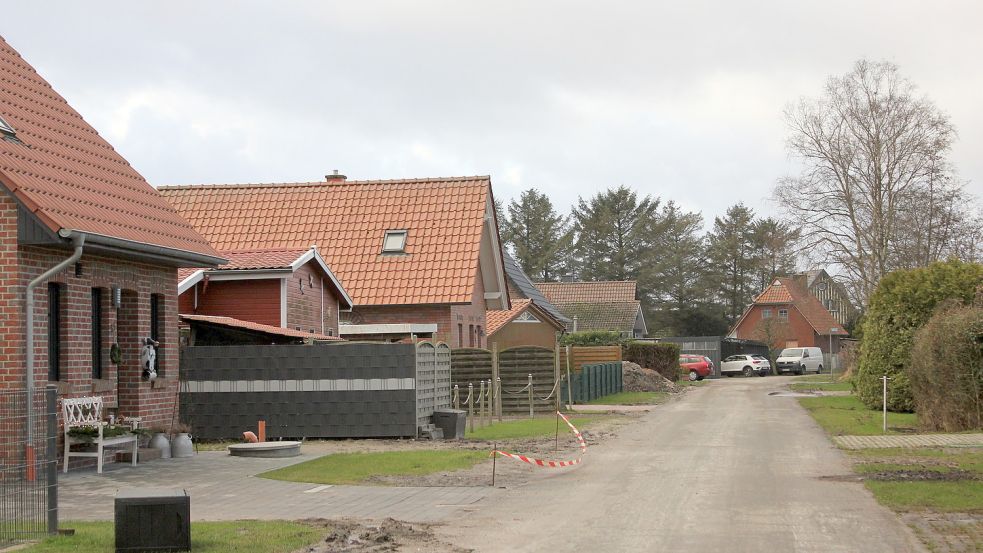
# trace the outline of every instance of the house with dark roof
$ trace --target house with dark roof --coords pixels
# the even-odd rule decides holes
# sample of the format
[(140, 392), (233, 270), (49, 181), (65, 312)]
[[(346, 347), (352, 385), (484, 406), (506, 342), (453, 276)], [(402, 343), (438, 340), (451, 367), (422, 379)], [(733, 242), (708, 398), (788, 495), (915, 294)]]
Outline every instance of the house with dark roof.
[(560, 322), (565, 326), (573, 321), (564, 315), (551, 303), (537, 286), (524, 272), (516, 260), (503, 250), (504, 266), (507, 278), (508, 293), (511, 300), (530, 299), (543, 309), (549, 313), (552, 318)]
[(361, 337), (378, 329), (411, 328), (422, 325), (437, 325), (433, 337), (456, 347), (487, 345), (486, 311), (510, 309), (490, 178), (486, 176), (399, 180), (350, 181), (341, 175), (329, 175), (325, 181), (304, 183), (173, 186), (159, 188), (164, 198), (224, 255), (253, 250), (304, 249), (313, 244), (351, 298), (351, 312), (342, 312), (342, 328)]
[(840, 339), (849, 336), (844, 328), (815, 297), (794, 278), (779, 277), (763, 290), (738, 320), (729, 334), (730, 338), (757, 340), (769, 345), (773, 349), (793, 347), (818, 347), (827, 353), (839, 351)]
[(316, 248), (305, 249), (251, 250), (225, 253), (230, 262), (215, 268), (192, 268), (179, 270), (178, 292), (180, 314), (220, 317), (282, 328), (313, 335), (339, 336), (339, 312), (352, 310), (352, 300)]
[[(110, 414), (142, 417), (145, 426), (172, 421), (178, 387), (177, 271), (181, 267), (215, 267), (225, 259), (149, 185), (147, 181), (66, 102), (7, 42), (0, 38), (0, 314), (0, 388), (37, 388), (55, 384), (60, 397), (100, 395)], [(147, 337), (157, 340), (155, 380), (140, 365), (140, 353)]]
[(830, 275), (823, 268), (792, 275), (799, 285), (807, 290), (812, 295), (817, 298), (824, 307), (840, 325), (848, 326), (854, 322), (859, 315), (859, 310), (854, 306), (844, 285)]
[(500, 351), (514, 347), (525, 346), (535, 346), (551, 349), (555, 347), (558, 337), (565, 330), (564, 323), (555, 318), (549, 311), (533, 300), (529, 299), (512, 299), (510, 310), (495, 310), (487, 312), (487, 324), (488, 342), (490, 346), (494, 344)]
[(619, 332), (622, 336), (632, 338), (642, 338), (648, 333), (640, 302), (637, 298), (637, 283), (633, 281), (601, 281), (597, 282), (552, 282), (535, 284), (543, 294), (563, 315), (572, 321), (566, 325), (569, 332), (594, 330)]

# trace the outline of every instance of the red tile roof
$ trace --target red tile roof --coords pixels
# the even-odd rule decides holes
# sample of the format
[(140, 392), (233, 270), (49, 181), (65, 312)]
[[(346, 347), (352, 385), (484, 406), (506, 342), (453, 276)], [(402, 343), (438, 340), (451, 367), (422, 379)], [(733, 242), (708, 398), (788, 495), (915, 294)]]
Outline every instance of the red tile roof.
[(210, 257), (219, 257), (207, 241), (176, 213), (144, 179), (11, 47), (0, 37), (0, 115), (16, 132), (17, 141), (0, 139), (0, 184), (6, 188), (53, 233), (66, 229), (119, 239), (132, 243), (153, 245)]
[(541, 321), (553, 325), (556, 329), (561, 330), (564, 328), (564, 324), (551, 315), (552, 314), (530, 299), (514, 299), (511, 304), (512, 308), (509, 310), (490, 310), (486, 312), (486, 327), (487, 335), (492, 335), (503, 327), (526, 311), (532, 310), (534, 316)]
[(342, 338), (306, 332), (231, 318), (230, 317), (181, 314), (179, 318), (185, 321), (193, 321), (200, 322), (232, 328), (241, 329), (275, 335), (300, 338), (310, 338), (318, 340), (325, 340), (338, 341), (343, 340)]
[[(801, 313), (817, 334), (824, 335), (830, 335), (830, 329), (836, 328), (832, 335), (837, 336), (849, 336), (848, 332), (835, 319), (816, 297), (811, 294), (793, 278), (783, 277), (777, 277), (755, 300), (754, 304), (786, 304), (791, 305)], [(749, 308), (734, 327), (737, 328), (751, 308)]]
[(574, 303), (629, 302), (636, 300), (636, 281), (600, 281), (598, 282), (550, 282), (536, 283), (537, 289), (538, 287), (552, 304)]
[[(458, 178), (270, 184), (188, 186), (160, 187), (161, 194), (218, 249), (224, 251), (278, 248), (308, 248), (314, 243), (357, 305), (470, 303), (473, 293), (486, 208), (491, 193), (489, 176)], [(385, 230), (408, 230), (404, 255), (382, 255)]]

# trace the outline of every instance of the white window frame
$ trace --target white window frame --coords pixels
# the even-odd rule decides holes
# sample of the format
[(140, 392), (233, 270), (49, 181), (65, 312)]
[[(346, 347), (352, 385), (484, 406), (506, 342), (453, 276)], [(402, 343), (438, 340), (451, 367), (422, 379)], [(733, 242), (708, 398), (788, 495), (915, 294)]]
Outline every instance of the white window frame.
[[(382, 253), (388, 254), (397, 253), (405, 253), (406, 245), (408, 237), (408, 229), (391, 229), (385, 231), (382, 248)], [(391, 238), (395, 238), (401, 236), (402, 240), (398, 248), (386, 247)]]
[(780, 320), (787, 321), (789, 317), (789, 313), (788, 309), (779, 309), (778, 312), (778, 319)]

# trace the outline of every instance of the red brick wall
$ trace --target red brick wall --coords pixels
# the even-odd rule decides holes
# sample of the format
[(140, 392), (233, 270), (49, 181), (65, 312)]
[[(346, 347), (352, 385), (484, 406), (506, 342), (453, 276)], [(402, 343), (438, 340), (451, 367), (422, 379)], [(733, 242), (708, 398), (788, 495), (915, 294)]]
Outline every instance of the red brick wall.
[(0, 190), (0, 388), (19, 387), (23, 386), (24, 377), (23, 368), (24, 361), (23, 342), (23, 304), (22, 293), (17, 287), (19, 282), (17, 266), (17, 211), (15, 202), (4, 192)]
[[(470, 340), (469, 335), (473, 326), (476, 330), (480, 327), (481, 333), (475, 343), (475, 347), (487, 347), (486, 324), (486, 303), (484, 297), (484, 290), (480, 269), (476, 273), (471, 305), (456, 305), (451, 308), (452, 335), (448, 343), (452, 348), (457, 348), (460, 342), (465, 347), (470, 347)], [(458, 328), (463, 331), (463, 340), (459, 341)]]
[[(202, 315), (225, 316), (279, 327), (281, 323), (280, 310), (280, 279), (257, 279), (259, 280), (210, 281), (206, 287), (203, 282), (198, 284), (198, 309), (184, 312)], [(193, 300), (194, 287), (183, 293), (181, 302), (183, 310)]]
[[(82, 275), (76, 278), (73, 266), (49, 280), (61, 284), (61, 373), (58, 383), (60, 397), (102, 395), (108, 407), (118, 406), (118, 415), (143, 416), (146, 425), (171, 421), (177, 389), (178, 363), (176, 280), (176, 269), (86, 254), (81, 257)], [(17, 252), (17, 271), (4, 271), (6, 281), (0, 287), (0, 311), (13, 316), (4, 318), (3, 347), (9, 356), (2, 364), (3, 386), (20, 388), (24, 383), (23, 293), (28, 281), (70, 255), (69, 250), (35, 247), (21, 247)], [(160, 345), (158, 352), (160, 377), (154, 385), (142, 380), (139, 363), (140, 339), (150, 335), (150, 294), (160, 294)], [(35, 288), (35, 379), (39, 388), (48, 384), (47, 333), (47, 282)], [(98, 389), (92, 378), (91, 329), (91, 291), (93, 287), (103, 288), (103, 384), (107, 389)], [(110, 362), (109, 352), (117, 326), (124, 359), (118, 368)], [(120, 320), (111, 304), (111, 289), (115, 286), (124, 289)], [(4, 263), (9, 263), (10, 253), (6, 239), (0, 253)]]
[[(754, 305), (737, 329), (737, 338), (744, 339), (761, 340), (760, 336), (756, 335), (755, 330), (762, 320), (761, 309), (771, 309), (773, 317), (777, 319), (779, 309), (787, 309), (789, 312), (787, 340), (798, 340), (798, 347), (812, 347), (822, 344), (817, 344), (815, 331), (805, 318), (792, 305), (782, 306), (774, 305), (766, 306)], [(824, 351), (829, 347), (823, 347)]]
[(450, 318), (451, 306), (444, 304), (436, 304), (432, 305), (406, 305), (384, 306), (356, 306), (346, 319), (353, 324), (437, 324), (437, 332), (434, 339), (447, 341), (450, 334)]
[[(324, 281), (323, 273), (318, 269), (316, 261), (312, 260), (298, 269), (287, 281), (287, 327), (292, 328), (300, 327), (302, 331), (308, 332), (312, 330), (319, 333), (338, 335), (338, 299)], [(323, 303), (323, 322), (322, 319), (322, 301)], [(302, 289), (299, 283), (303, 283)]]

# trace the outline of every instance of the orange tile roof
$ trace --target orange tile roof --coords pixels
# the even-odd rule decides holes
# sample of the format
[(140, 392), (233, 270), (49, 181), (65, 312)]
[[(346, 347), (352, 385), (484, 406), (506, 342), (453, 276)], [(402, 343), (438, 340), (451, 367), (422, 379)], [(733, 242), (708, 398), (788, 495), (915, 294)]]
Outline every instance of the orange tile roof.
[(552, 304), (575, 303), (624, 302), (630, 302), (636, 300), (636, 281), (600, 281), (596, 282), (550, 282), (536, 283), (537, 289), (538, 287)]
[[(314, 244), (357, 305), (470, 303), (477, 274), (480, 245), (486, 207), (490, 197), (490, 176), (430, 179), (229, 185), (209, 185), (160, 187), (160, 192), (216, 249), (224, 251), (279, 248), (308, 248)], [(383, 255), (381, 251), (385, 230), (408, 230), (404, 255)]]
[[(755, 300), (754, 304), (788, 304), (794, 306), (803, 316), (814, 330), (821, 335), (831, 335), (830, 329), (836, 328), (838, 330), (831, 333), (835, 336), (849, 336), (848, 332), (835, 319), (816, 297), (811, 294), (793, 278), (783, 277), (777, 277)], [(734, 327), (739, 326), (745, 317), (743, 316)]]
[(200, 322), (233, 328), (242, 329), (282, 336), (301, 338), (312, 338), (318, 340), (342, 341), (342, 338), (312, 333), (236, 319), (230, 317), (182, 314), (179, 319), (186, 321), (193, 321)]
[(513, 299), (511, 303), (513, 309), (507, 310), (490, 310), (486, 312), (486, 327), (487, 335), (492, 335), (524, 312), (531, 309), (535, 311), (534, 315), (542, 321), (547, 322), (551, 324), (558, 329), (564, 329), (564, 324), (556, 319), (547, 311), (530, 299)]
[[(234, 270), (278, 269), (287, 268), (302, 255), (308, 251), (299, 249), (284, 249), (282, 250), (255, 250), (239, 252), (221, 252), (221, 256), (227, 259), (227, 263), (211, 270), (211, 271)], [(179, 283), (203, 268), (197, 267), (193, 268), (178, 268), (178, 279)]]
[(207, 241), (176, 213), (129, 163), (106, 142), (16, 51), (0, 37), (0, 116), (15, 130), (17, 141), (0, 139), (0, 185), (4, 186), (53, 233), (67, 229), (124, 240), (132, 243), (153, 245), (210, 257), (219, 257)]

